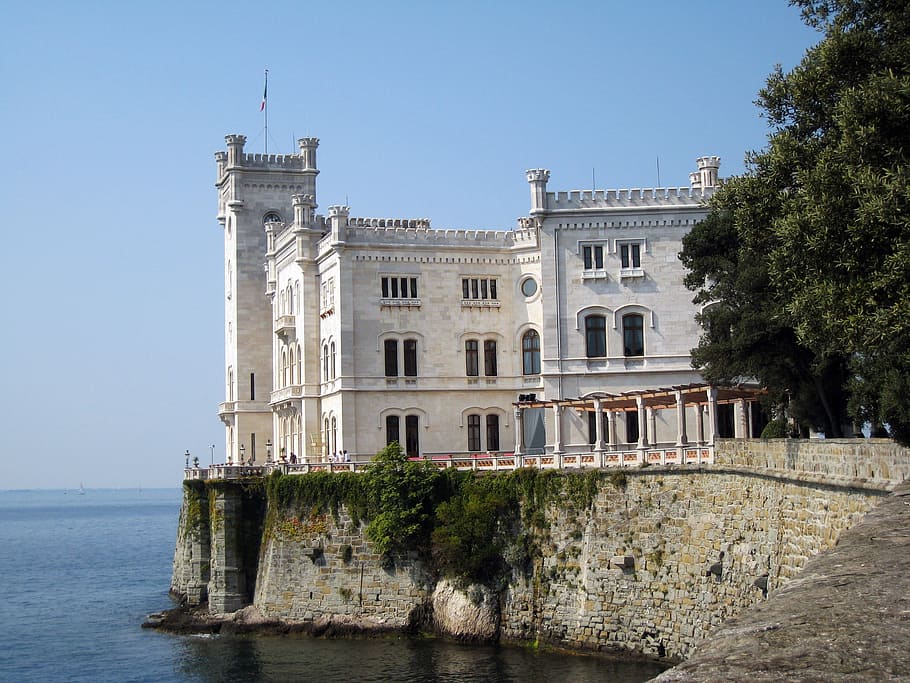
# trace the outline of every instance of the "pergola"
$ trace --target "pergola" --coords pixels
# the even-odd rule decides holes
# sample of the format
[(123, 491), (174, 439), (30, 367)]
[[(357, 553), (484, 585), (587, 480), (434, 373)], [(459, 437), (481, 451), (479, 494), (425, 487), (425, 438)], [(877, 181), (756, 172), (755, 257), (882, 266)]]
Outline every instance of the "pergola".
[[(617, 446), (614, 417), (618, 413), (637, 411), (639, 416), (651, 416), (657, 410), (675, 409), (677, 413), (677, 432), (676, 447), (684, 448), (691, 443), (687, 433), (686, 406), (697, 406), (695, 444), (713, 446), (718, 434), (717, 406), (738, 403), (742, 406), (740, 424), (735, 425), (736, 436), (746, 436), (751, 432), (746, 404), (757, 401), (766, 390), (754, 385), (717, 386), (706, 384), (690, 384), (663, 388), (638, 390), (616, 394), (604, 392), (596, 392), (581, 398), (552, 400), (521, 400), (515, 404), (516, 431), (515, 453), (524, 453), (523, 412), (534, 407), (554, 410), (553, 453), (562, 453), (561, 416), (563, 409), (573, 409), (579, 412), (601, 413), (607, 415), (608, 433), (604, 439), (602, 419), (595, 419), (596, 435), (593, 451), (615, 450)], [(639, 449), (649, 449), (649, 418), (639, 421)], [(707, 408), (707, 417), (702, 407)], [(705, 431), (705, 416), (708, 423)]]

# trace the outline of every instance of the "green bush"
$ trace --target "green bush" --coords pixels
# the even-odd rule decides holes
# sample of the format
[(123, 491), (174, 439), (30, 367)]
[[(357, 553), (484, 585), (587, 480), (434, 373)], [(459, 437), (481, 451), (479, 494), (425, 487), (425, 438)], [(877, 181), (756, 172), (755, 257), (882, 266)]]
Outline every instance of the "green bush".
[(789, 434), (789, 429), (786, 421), (782, 418), (778, 418), (769, 422), (764, 428), (761, 433), (760, 438), (766, 439), (781, 438), (786, 438)]

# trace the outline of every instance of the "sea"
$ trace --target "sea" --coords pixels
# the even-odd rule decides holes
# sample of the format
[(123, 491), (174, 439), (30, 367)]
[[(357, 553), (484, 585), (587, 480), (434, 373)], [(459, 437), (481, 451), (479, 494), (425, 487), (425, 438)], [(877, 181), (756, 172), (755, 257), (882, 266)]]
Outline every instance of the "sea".
[(20, 683), (64, 681), (101, 683), (192, 682), (246, 682), (328, 681), (393, 683), (532, 681), (637, 683), (657, 675), (665, 668), (656, 663), (619, 661), (601, 656), (565, 654), (506, 646), (469, 646), (428, 638), (320, 639), (300, 635), (180, 636), (140, 628), (147, 615), (173, 606), (168, 593), (181, 497), (180, 488), (161, 490), (54, 490), (0, 491), (0, 667), (0, 681)]

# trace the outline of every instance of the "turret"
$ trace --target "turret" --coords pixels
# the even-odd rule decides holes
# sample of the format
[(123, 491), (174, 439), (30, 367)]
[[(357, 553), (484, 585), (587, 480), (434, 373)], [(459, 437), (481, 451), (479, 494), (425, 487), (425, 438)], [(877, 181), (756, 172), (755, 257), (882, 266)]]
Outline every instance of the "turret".
[(532, 169), (526, 171), (527, 179), (530, 185), (531, 197), (531, 214), (540, 213), (546, 211), (546, 187), (550, 175), (550, 171), (546, 169)]
[(225, 137), (228, 150), (227, 157), (228, 166), (233, 166), (240, 165), (243, 155), (243, 151), (246, 140), (246, 136), (237, 134), (232, 134)]
[(309, 227), (312, 221), (313, 210), (315, 206), (315, 201), (313, 195), (305, 194), (295, 194), (291, 196), (294, 214), (294, 227), (297, 229)]
[(350, 208), (346, 206), (330, 206), (328, 215), (330, 221), (331, 239), (332, 243), (344, 243), (346, 238), (346, 228), (350, 212)]
[(319, 144), (319, 138), (299, 138), (298, 143), (300, 156), (303, 158), (303, 166), (304, 170), (317, 170), (316, 151)]
[(718, 185), (718, 172), (720, 164), (720, 157), (716, 156), (705, 156), (697, 158), (697, 163), (698, 171), (690, 173), (690, 184), (693, 189), (704, 189), (713, 188)]

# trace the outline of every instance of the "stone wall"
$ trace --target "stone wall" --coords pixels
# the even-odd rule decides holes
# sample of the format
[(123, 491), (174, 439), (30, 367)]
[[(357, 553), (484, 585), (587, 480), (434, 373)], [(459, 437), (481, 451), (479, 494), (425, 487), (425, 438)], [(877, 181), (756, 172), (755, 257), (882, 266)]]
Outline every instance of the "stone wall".
[(910, 449), (898, 445), (889, 439), (815, 439), (809, 440), (787, 439), (727, 439), (718, 441), (715, 451), (715, 463), (755, 469), (770, 469), (783, 476), (789, 473), (797, 473), (805, 479), (815, 478), (841, 484), (855, 483), (864, 487), (891, 490), (900, 482), (910, 477)]
[[(623, 471), (603, 480), (591, 506), (580, 510), (570, 499), (543, 511), (546, 521), (534, 534), (539, 552), (526, 576), (516, 571), (493, 613), (500, 623), (487, 626), (504, 641), (548, 643), (569, 648), (628, 651), (684, 659), (713, 628), (757, 602), (798, 574), (810, 557), (833, 547), (842, 531), (854, 525), (892, 489), (903, 469), (907, 452), (888, 443), (872, 444), (874, 452), (862, 455), (868, 443), (764, 442), (728, 442), (721, 447), (721, 464), (697, 468), (651, 467)], [(195, 514), (184, 501), (171, 590), (191, 603), (204, 599), (206, 527), (210, 538), (209, 608), (225, 614), (251, 601), (265, 618), (298, 623), (326, 621), (382, 629), (443, 622), (429, 618), (437, 578), (414, 554), (385, 562), (364, 537), (363, 524), (342, 507), (336, 515), (315, 510), (265, 512), (264, 489), (231, 490), (242, 485), (220, 482), (209, 494), (209, 515)], [(836, 447), (825, 461), (818, 446)], [(872, 463), (864, 482), (862, 456)], [(447, 626), (448, 632), (458, 632), (458, 624)]]
[(514, 641), (540, 641), (569, 647), (627, 650), (684, 659), (711, 629), (763, 598), (762, 584), (772, 589), (798, 573), (809, 557), (834, 545), (840, 532), (862, 517), (879, 498), (874, 493), (823, 486), (800, 485), (761, 476), (648, 468), (627, 473), (625, 489), (603, 486), (592, 509), (580, 513), (570, 507), (551, 510), (550, 538), (533, 576), (509, 587), (503, 610), (502, 638)]

